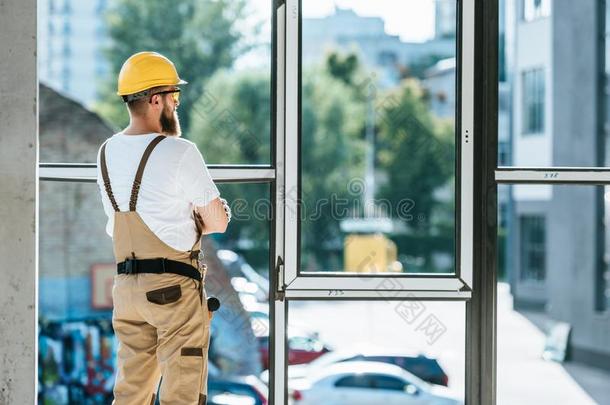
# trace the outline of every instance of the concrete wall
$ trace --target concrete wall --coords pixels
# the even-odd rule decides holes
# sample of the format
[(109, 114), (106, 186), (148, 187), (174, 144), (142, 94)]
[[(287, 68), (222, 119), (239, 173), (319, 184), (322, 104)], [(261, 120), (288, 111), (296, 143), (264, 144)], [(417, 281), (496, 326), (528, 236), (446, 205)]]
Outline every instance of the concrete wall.
[[(548, 215), (550, 226), (548, 230), (550, 253), (548, 286), (549, 292), (549, 311), (553, 318), (569, 322), (574, 326), (572, 340), (576, 357), (610, 369), (610, 312), (601, 313), (595, 312), (596, 259), (604, 253), (596, 249), (597, 238), (603, 236), (596, 234), (596, 224), (603, 219), (603, 214), (596, 210), (596, 186), (555, 186)], [(553, 109), (554, 133), (553, 159), (557, 165), (590, 167), (596, 165), (598, 128), (597, 93), (599, 85), (596, 25), (596, 0), (583, 0), (576, 2), (568, 0), (555, 0), (553, 11), (553, 60), (554, 70), (553, 85), (555, 89)]]
[(0, 37), (0, 224), (0, 304), (0, 404), (35, 404), (36, 338), (36, 287), (37, 169), (37, 89), (36, 66), (36, 2), (32, 0), (0, 1), (0, 25), (2, 33)]

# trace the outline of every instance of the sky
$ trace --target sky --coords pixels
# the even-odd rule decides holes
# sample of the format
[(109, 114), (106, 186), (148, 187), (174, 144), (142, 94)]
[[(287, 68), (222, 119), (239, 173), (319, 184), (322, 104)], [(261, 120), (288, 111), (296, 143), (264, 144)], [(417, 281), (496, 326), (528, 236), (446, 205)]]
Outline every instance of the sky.
[[(358, 14), (364, 16), (374, 16), (381, 17), (386, 22), (386, 30), (389, 34), (398, 35), (404, 41), (420, 42), (431, 38), (434, 34), (434, 0), (314, 0), (302, 0), (303, 17), (322, 17), (333, 13), (335, 5), (339, 7), (352, 9)], [(249, 2), (261, 17), (269, 16), (270, 0), (250, 0)]]
[(338, 0), (334, 1), (324, 0), (303, 0), (303, 17), (318, 17), (333, 14), (335, 3), (338, 7), (353, 9), (358, 15), (380, 17), (385, 21), (386, 31), (390, 34), (399, 35), (403, 41), (423, 41), (430, 38), (434, 35), (434, 0)]
[[(430, 39), (434, 36), (435, 0), (302, 0), (303, 18), (322, 17), (333, 14), (335, 6), (354, 10), (357, 15), (382, 18), (385, 23), (386, 32), (391, 35), (398, 35), (404, 42), (420, 42)], [(247, 0), (248, 16), (244, 22), (245, 26), (255, 26), (262, 23), (262, 30), (256, 38), (252, 38), (254, 43), (263, 44), (268, 43), (271, 33), (271, 0)], [(269, 61), (269, 54), (258, 49), (241, 56), (236, 62), (235, 68), (239, 70), (262, 65)]]

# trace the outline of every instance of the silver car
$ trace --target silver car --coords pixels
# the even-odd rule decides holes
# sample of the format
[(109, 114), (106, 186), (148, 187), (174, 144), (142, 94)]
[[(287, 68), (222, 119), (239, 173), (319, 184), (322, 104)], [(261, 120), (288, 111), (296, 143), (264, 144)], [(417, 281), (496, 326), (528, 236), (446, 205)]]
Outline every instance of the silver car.
[(368, 405), (372, 404), (395, 405), (458, 405), (464, 402), (445, 387), (430, 384), (399, 367), (391, 364), (369, 361), (347, 361), (333, 364), (303, 378), (289, 380), (289, 392), (294, 405)]

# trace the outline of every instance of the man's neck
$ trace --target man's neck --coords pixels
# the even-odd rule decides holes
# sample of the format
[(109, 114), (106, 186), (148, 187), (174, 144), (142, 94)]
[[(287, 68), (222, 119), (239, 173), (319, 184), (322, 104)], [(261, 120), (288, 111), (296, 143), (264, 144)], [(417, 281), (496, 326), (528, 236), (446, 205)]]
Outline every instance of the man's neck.
[(149, 135), (147, 134), (158, 133), (155, 131), (135, 132), (134, 132), (126, 128), (120, 132), (121, 134), (130, 136)]
[(153, 126), (152, 123), (146, 122), (139, 122), (139, 120), (131, 120), (129, 125), (122, 131), (123, 134), (128, 135), (141, 135), (153, 133), (161, 133), (161, 129), (159, 124)]

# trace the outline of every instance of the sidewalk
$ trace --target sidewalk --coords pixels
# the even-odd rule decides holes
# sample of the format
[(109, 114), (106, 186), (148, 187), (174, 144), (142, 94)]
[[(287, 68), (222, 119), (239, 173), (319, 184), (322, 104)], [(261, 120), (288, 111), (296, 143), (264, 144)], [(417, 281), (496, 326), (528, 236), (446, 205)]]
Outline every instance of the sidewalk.
[[(541, 355), (545, 340), (544, 332), (537, 328), (534, 323), (527, 318), (528, 314), (512, 311), (512, 301), (507, 284), (500, 283), (498, 287), (498, 368), (497, 405), (530, 404), (542, 405), (571, 404), (580, 405), (595, 404), (610, 405), (610, 372), (577, 363), (560, 363), (542, 360)], [(538, 318), (541, 314), (533, 314), (529, 316)]]

